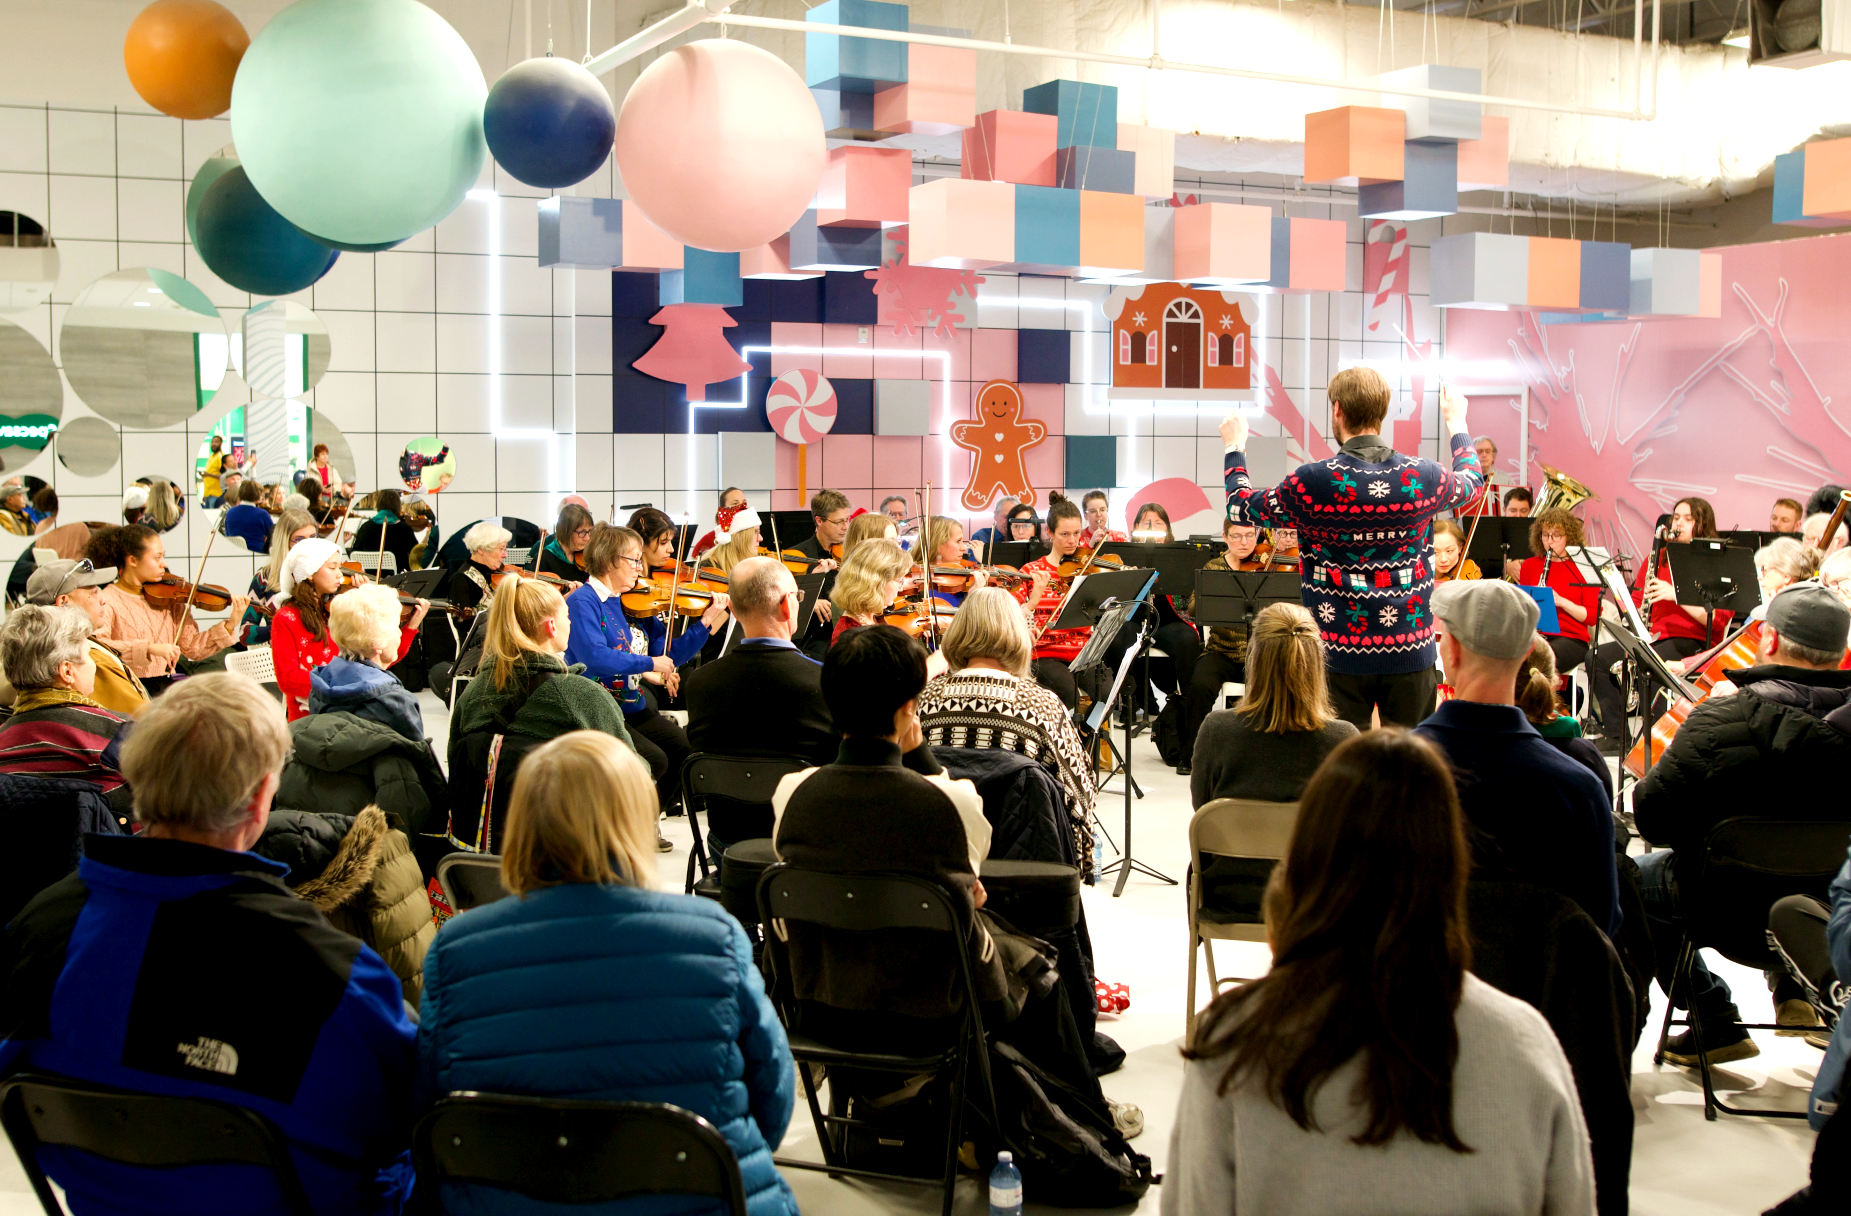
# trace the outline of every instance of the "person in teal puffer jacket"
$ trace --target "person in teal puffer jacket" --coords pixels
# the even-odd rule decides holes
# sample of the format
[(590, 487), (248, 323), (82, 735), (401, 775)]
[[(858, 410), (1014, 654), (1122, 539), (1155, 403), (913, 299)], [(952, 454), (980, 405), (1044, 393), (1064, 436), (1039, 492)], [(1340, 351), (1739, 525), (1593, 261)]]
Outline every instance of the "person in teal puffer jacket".
[[(770, 1159), (788, 1127), (795, 1097), (795, 1070), (786, 1037), (764, 988), (743, 929), (716, 902), (653, 890), (655, 797), (648, 769), (635, 753), (604, 733), (575, 730), (527, 754), (516, 779), (503, 837), (502, 878), (514, 896), (461, 914), (446, 924), (426, 957), (419, 1035), (418, 1104), (424, 1106), (458, 1090), (579, 1099), (667, 1102), (701, 1115), (721, 1131), (739, 1160), (751, 1216), (796, 1216), (798, 1204)], [(449, 1216), (537, 1216), (556, 1207), (471, 1184), (448, 1184), (440, 1197)], [(639, 1216), (719, 1210), (676, 1196), (653, 1196), (585, 1207), (586, 1212)]]

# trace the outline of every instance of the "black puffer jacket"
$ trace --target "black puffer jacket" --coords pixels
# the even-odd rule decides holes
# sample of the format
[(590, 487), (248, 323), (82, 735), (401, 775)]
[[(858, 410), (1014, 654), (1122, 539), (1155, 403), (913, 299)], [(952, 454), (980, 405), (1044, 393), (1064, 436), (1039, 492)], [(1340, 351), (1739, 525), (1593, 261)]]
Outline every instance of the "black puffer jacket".
[(1728, 673), (1738, 692), (1709, 699), (1692, 711), (1663, 755), (1634, 793), (1633, 809), (1639, 833), (1653, 844), (1693, 858), (1712, 828), (1726, 818), (1759, 816), (1787, 819), (1835, 819), (1849, 816), (1840, 788), (1842, 776), (1851, 765), (1851, 671), (1827, 671), (1780, 665), (1764, 665)]

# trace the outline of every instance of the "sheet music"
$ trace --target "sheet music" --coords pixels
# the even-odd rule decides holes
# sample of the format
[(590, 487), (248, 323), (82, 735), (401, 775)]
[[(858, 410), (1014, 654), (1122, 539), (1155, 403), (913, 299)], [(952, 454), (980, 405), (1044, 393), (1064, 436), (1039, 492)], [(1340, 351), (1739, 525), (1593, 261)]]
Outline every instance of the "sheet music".
[(1623, 614), (1623, 618), (1637, 637), (1649, 640), (1650, 632), (1631, 596), (1630, 590), (1616, 567), (1609, 565), (1603, 569), (1603, 580), (1615, 603)]

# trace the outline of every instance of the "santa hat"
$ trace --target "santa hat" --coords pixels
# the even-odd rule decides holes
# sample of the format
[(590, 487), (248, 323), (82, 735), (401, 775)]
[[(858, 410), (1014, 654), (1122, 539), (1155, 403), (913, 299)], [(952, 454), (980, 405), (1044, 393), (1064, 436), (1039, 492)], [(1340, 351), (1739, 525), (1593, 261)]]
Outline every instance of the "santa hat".
[(330, 541), (318, 538), (310, 538), (299, 542), (289, 550), (282, 564), (279, 582), (279, 591), (282, 599), (287, 600), (292, 596), (296, 585), (309, 579), (333, 557), (340, 552), (339, 546)]
[(760, 526), (763, 521), (756, 513), (744, 504), (738, 506), (725, 508), (718, 512), (716, 520), (717, 525), (715, 534), (717, 543), (726, 543), (730, 541), (733, 534)]

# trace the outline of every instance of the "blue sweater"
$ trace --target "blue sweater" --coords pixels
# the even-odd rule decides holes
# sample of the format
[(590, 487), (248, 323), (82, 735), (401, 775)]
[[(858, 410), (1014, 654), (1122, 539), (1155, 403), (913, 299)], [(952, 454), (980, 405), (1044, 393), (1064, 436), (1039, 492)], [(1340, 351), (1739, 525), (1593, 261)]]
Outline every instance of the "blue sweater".
[(604, 600), (589, 580), (566, 598), (572, 626), (565, 658), (568, 664), (584, 664), (584, 676), (614, 690), (626, 715), (642, 712), (647, 704), (639, 686), (639, 677), (652, 669), (651, 656), (666, 653), (678, 668), (701, 650), (711, 633), (705, 625), (693, 620), (672, 644), (667, 644), (667, 629), (660, 617), (631, 621), (616, 594)]
[[(786, 1131), (794, 1104), (794, 1068), (786, 1037), (765, 992), (743, 929), (717, 904), (700, 898), (618, 885), (568, 884), (507, 899), (461, 914), (445, 925), (425, 959), (418, 1071), (420, 1106), (456, 1090), (585, 1099), (668, 1102), (702, 1116), (721, 1130), (740, 1162), (751, 1216), (795, 1216), (798, 1205), (770, 1158)], [(445, 1187), (444, 1210), (453, 1216), (526, 1216), (560, 1209), (465, 1185)], [(581, 1209), (589, 1214), (621, 1212), (626, 1216), (690, 1212), (686, 1199), (655, 1197)]]
[(246, 502), (227, 508), (224, 514), (221, 530), (225, 535), (242, 540), (251, 553), (267, 554), (270, 535), (275, 519), (262, 508)]
[[(142, 1092), (204, 1098), (247, 1107), (279, 1126), (316, 1213), (373, 1216), (396, 1214), (409, 1194), (414, 1042), (398, 979), (371, 949), (336, 929), (281, 881), (289, 867), (256, 855), (163, 839), (90, 835), (77, 871), (41, 893), (8, 927), (0, 1073), (31, 1069)], [(40, 1148), (39, 1163), (66, 1190), (72, 1211), (92, 1215), (176, 1216), (209, 1211), (281, 1212), (284, 1204), (269, 1171), (227, 1164), (151, 1170), (105, 1162), (75, 1149)]]
[(1302, 600), (1317, 620), (1330, 671), (1348, 674), (1394, 674), (1432, 669), (1438, 659), (1429, 604), (1434, 587), (1431, 521), (1442, 512), (1467, 503), (1483, 484), (1470, 438), (1460, 433), (1451, 437), (1452, 473), (1433, 462), (1397, 454), (1376, 435), (1353, 436), (1332, 458), (1300, 466), (1275, 488), (1255, 490), (1240, 451), (1226, 452), (1224, 470), (1228, 517), (1255, 526), (1297, 528), (1301, 549)]

